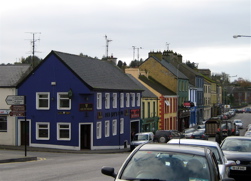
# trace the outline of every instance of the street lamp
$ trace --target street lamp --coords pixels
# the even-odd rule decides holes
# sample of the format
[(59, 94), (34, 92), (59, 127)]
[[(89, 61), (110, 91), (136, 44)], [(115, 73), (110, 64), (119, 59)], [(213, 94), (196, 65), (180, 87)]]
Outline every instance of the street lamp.
[(233, 38), (244, 37), (251, 37), (251, 36), (245, 35), (234, 35)]

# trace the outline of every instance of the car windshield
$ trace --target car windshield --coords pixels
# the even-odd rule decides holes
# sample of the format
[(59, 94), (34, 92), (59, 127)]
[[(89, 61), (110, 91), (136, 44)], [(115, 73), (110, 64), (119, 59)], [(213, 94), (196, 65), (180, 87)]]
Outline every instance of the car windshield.
[(221, 125), (221, 129), (231, 129), (231, 123), (226, 123), (228, 124), (224, 123), (222, 124)]
[(235, 123), (242, 123), (241, 120), (234, 120)]
[(136, 134), (133, 139), (135, 141), (141, 141), (148, 140), (148, 135), (147, 134), (143, 135), (139, 134), (139, 135)]
[(222, 144), (221, 146), (222, 150), (229, 151), (247, 152), (251, 152), (251, 140), (239, 139), (226, 139)]
[(142, 180), (146, 179), (166, 181), (185, 181), (200, 180), (207, 181), (211, 180), (210, 177), (208, 165), (205, 157), (187, 154), (172, 153), (155, 151), (138, 151), (130, 160), (127, 164), (123, 170), (122, 174), (120, 175), (120, 179), (125, 180)]

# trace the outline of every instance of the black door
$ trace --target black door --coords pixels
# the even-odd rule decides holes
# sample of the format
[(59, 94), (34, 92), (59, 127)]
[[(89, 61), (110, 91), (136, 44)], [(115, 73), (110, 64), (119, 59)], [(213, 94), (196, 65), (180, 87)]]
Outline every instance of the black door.
[(90, 149), (90, 145), (91, 135), (90, 136), (91, 132), (91, 125), (81, 125), (81, 146), (80, 144), (81, 149)]

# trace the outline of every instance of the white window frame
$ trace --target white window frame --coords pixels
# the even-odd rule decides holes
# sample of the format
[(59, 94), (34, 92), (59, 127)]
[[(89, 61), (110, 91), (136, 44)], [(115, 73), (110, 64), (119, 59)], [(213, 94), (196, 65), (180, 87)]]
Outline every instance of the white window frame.
[(105, 93), (105, 109), (110, 109), (110, 93)]
[(137, 106), (141, 106), (140, 105), (141, 100), (139, 99), (141, 99), (140, 94), (141, 93), (137, 93)]
[(124, 118), (120, 118), (120, 134), (124, 134)]
[[(36, 95), (36, 109), (39, 110), (49, 110), (50, 108), (50, 92), (37, 92)], [(48, 106), (46, 107), (40, 107), (39, 102), (41, 100), (47, 100), (48, 102)], [(47, 98), (42, 98), (38, 97), (41, 95), (47, 95)]]
[(96, 125), (96, 137), (97, 139), (101, 139), (102, 137), (102, 122), (97, 122)]
[(132, 102), (131, 100), (132, 104), (132, 107), (135, 107), (136, 100), (135, 102), (136, 98), (135, 100), (135, 93), (131, 93)]
[[(50, 138), (50, 123), (48, 122), (36, 122), (36, 140), (49, 140)], [(48, 136), (46, 137), (39, 137), (39, 130), (47, 130), (48, 134)], [(47, 128), (42, 128), (38, 127), (41, 125), (47, 125)]]
[(126, 107), (130, 107), (130, 93), (126, 93)]
[(113, 93), (113, 108), (117, 108), (117, 93)]
[(97, 108), (98, 110), (102, 109), (102, 93), (97, 93)]
[[(71, 123), (57, 123), (57, 140), (71, 140)], [(60, 135), (60, 131), (63, 130), (69, 130), (69, 137), (67, 138), (61, 138)], [(66, 128), (60, 128), (61, 125), (67, 125), (70, 127)]]
[[(68, 94), (67, 92), (58, 92), (57, 95), (57, 109), (60, 110), (70, 110), (71, 108), (71, 99), (69, 99)], [(69, 103), (68, 107), (61, 107), (61, 100), (64, 101), (65, 100), (69, 102)], [(61, 97), (62, 95), (66, 96), (65, 95), (68, 97)]]
[(112, 132), (113, 136), (117, 135), (117, 120), (115, 119), (113, 120), (112, 121)]
[(109, 137), (110, 135), (110, 122), (111, 121), (107, 120), (105, 122), (105, 137)]
[(120, 93), (120, 108), (124, 108), (124, 93)]

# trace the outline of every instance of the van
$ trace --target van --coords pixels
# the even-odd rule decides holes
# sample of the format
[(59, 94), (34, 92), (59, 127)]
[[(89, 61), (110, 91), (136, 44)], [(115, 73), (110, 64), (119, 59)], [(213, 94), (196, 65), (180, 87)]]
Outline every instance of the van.
[(143, 132), (141, 133), (136, 133), (134, 136), (132, 141), (130, 145), (130, 149), (131, 151), (136, 147), (141, 144), (151, 142), (153, 142), (154, 136), (153, 132)]

